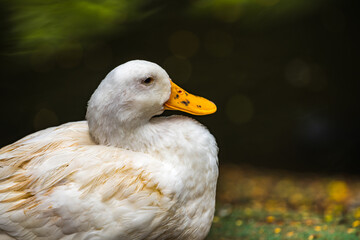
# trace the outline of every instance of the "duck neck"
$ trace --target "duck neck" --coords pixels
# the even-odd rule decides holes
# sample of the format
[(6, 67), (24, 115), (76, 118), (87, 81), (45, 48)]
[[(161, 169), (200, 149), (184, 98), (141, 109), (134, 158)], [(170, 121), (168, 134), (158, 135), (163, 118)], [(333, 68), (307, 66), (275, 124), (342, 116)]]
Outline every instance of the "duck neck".
[(140, 121), (141, 118), (136, 119), (123, 121), (120, 119), (115, 120), (111, 119), (102, 118), (102, 121), (96, 121), (88, 120), (90, 134), (96, 143), (100, 145), (112, 146), (126, 149), (134, 151), (143, 151), (147, 144), (146, 144), (148, 136), (145, 132), (149, 132), (150, 124), (149, 119)]
[(140, 124), (134, 123), (127, 123), (119, 126), (114, 132), (110, 138), (113, 138), (113, 143), (111, 145), (133, 151), (138, 152), (148, 153), (150, 148), (151, 148), (152, 142), (150, 139), (151, 137), (151, 122), (147, 121)]

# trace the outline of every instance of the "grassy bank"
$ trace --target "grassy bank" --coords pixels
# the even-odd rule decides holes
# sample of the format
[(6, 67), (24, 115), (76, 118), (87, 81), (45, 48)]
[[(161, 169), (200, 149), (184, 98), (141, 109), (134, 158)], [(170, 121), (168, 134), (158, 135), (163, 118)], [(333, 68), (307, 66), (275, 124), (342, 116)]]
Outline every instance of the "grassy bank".
[(349, 176), (321, 176), (314, 174), (295, 174), (290, 172), (269, 170), (258, 170), (246, 167), (230, 166), (223, 166), (221, 170), (218, 188), (217, 210), (208, 240), (229, 239), (267, 240), (276, 239), (308, 239), (345, 240), (360, 239), (360, 179)]

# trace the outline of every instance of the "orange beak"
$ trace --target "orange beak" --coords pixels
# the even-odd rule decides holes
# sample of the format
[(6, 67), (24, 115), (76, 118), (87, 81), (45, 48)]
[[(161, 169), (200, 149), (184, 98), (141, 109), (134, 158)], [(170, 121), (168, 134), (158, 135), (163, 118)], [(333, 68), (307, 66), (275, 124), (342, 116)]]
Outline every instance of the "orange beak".
[(189, 113), (195, 115), (205, 115), (214, 113), (217, 109), (216, 105), (212, 102), (202, 97), (196, 96), (189, 93), (184, 90), (171, 81), (171, 94), (169, 99), (164, 105), (164, 110), (177, 110)]

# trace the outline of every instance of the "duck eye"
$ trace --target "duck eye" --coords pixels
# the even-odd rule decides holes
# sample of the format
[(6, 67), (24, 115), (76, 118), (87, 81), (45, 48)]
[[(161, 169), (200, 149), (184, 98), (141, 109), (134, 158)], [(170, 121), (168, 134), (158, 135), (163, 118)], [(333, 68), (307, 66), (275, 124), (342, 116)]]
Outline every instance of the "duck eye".
[(149, 84), (153, 82), (153, 78), (149, 77), (142, 81), (144, 84)]

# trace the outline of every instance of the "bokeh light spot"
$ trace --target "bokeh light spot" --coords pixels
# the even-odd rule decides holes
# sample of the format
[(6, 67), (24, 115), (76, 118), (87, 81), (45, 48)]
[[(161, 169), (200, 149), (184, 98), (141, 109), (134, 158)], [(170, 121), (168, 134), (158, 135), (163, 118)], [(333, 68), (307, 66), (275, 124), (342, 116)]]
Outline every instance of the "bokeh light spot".
[(199, 40), (197, 36), (193, 33), (188, 31), (182, 30), (181, 30), (172, 34), (169, 39), (169, 46), (172, 53), (178, 57), (183, 58), (188, 58), (196, 54), (197, 51), (199, 46)]
[(166, 69), (170, 76), (174, 81), (178, 83), (182, 83), (186, 82), (190, 78), (192, 70), (192, 68), (191, 64), (188, 60), (176, 57), (177, 56), (171, 56), (165, 60), (163, 65), (165, 70)]
[(228, 117), (230, 121), (235, 123), (238, 124), (242, 124), (248, 122), (252, 119), (254, 111), (253, 105), (251, 101), (248, 97), (238, 94), (240, 95), (235, 95), (230, 98), (227, 103), (226, 108), (226, 112)]
[(315, 144), (323, 144), (327, 142), (328, 140), (330, 125), (329, 120), (326, 116), (322, 116), (312, 113), (308, 113), (297, 120), (299, 120), (299, 122), (298, 133), (301, 138), (308, 143)]

